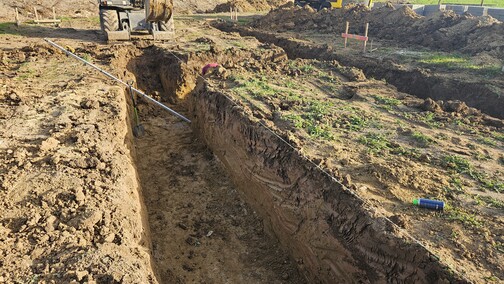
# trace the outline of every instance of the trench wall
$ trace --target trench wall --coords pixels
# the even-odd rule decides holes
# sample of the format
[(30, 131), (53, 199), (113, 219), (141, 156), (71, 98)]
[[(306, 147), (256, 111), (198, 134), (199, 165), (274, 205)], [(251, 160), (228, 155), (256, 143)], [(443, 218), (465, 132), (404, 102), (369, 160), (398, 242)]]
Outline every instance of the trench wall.
[(402, 234), (393, 224), (378, 216), (348, 189), (316, 167), (299, 153), (258, 123), (252, 115), (223, 94), (210, 88), (200, 81), (198, 85), (190, 95), (188, 101), (195, 131), (207, 144), (222, 162), (233, 180), (243, 193), (247, 201), (264, 220), (265, 228), (277, 236), (281, 243), (297, 261), (301, 270), (310, 282), (315, 283), (355, 282), (368, 283), (435, 283), (445, 281), (453, 283), (464, 282), (446, 270), (442, 264), (428, 253), (426, 249)]

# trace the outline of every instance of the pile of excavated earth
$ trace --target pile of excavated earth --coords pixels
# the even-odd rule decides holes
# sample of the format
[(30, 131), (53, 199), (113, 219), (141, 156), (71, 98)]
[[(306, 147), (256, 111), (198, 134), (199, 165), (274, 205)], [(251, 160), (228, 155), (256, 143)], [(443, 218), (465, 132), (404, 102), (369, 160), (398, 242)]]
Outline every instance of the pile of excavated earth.
[(498, 58), (504, 58), (504, 24), (490, 16), (476, 17), (469, 15), (458, 15), (451, 11), (442, 11), (427, 17), (417, 15), (412, 9), (406, 6), (396, 9), (391, 4), (375, 9), (370, 9), (361, 5), (349, 5), (343, 9), (325, 10), (317, 12), (308, 6), (301, 8), (289, 3), (274, 10), (264, 17), (254, 22), (252, 26), (259, 29), (265, 29), (273, 31), (313, 31), (329, 34), (339, 34), (345, 31), (345, 21), (351, 22), (350, 33), (364, 34), (365, 23), (369, 23), (369, 36), (376, 38), (393, 41), (403, 45), (413, 44), (445, 51), (457, 51), (470, 54), (487, 53)]
[(267, 11), (273, 8), (275, 8), (284, 4), (288, 1), (284, 0), (254, 0), (250, 1), (238, 0), (232, 0), (234, 1), (229, 1), (225, 3), (217, 5), (211, 12), (216, 13), (229, 12), (231, 8), (236, 8), (240, 12), (250, 12), (263, 11)]

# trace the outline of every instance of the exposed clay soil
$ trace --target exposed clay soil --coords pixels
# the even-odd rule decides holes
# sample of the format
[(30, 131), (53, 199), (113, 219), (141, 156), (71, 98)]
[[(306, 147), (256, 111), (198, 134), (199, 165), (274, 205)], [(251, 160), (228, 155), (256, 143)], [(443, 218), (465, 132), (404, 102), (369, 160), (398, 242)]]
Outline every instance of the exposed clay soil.
[(267, 15), (253, 23), (252, 27), (274, 31), (313, 31), (326, 34), (341, 34), (345, 29), (345, 21), (350, 22), (350, 33), (364, 34), (364, 24), (369, 23), (369, 37), (386, 40), (392, 40), (400, 45), (417, 45), (450, 52), (458, 51), (463, 53), (474, 54), (486, 53), (504, 60), (504, 32), (503, 23), (489, 16), (481, 17), (474, 17), (470, 15), (457, 15), (452, 11), (440, 12), (427, 17), (419, 16), (410, 8), (405, 6), (396, 9), (391, 5), (381, 7), (373, 10), (360, 5), (349, 5), (342, 9), (315, 11), (308, 6), (301, 8), (290, 3), (272, 11)]
[[(0, 95), (1, 110), (0, 225), (0, 282), (115, 283), (217, 283), (394, 282), (423, 283), (446, 282), (498, 282), (504, 280), (503, 231), (504, 133), (501, 119), (493, 118), (457, 100), (426, 100), (401, 92), (391, 85), (367, 76), (363, 70), (332, 60), (288, 58), (286, 50), (232, 33), (221, 32), (200, 20), (183, 20), (174, 41), (163, 44), (141, 39), (128, 43), (108, 44), (101, 42), (91, 22), (67, 22), (73, 28), (55, 29), (48, 27), (8, 27), (6, 34), (0, 34), (2, 73)], [(172, 106), (195, 121), (190, 126), (140, 99), (141, 122), (147, 128), (145, 137), (131, 137), (131, 106), (125, 90), (44, 44), (40, 37), (54, 37), (62, 45), (127, 80), (134, 79), (138, 87), (158, 99), (178, 103)], [(411, 199), (421, 197), (440, 199), (447, 202), (447, 210), (437, 213), (412, 206)], [(222, 65), (203, 78), (197, 75), (209, 61)]]

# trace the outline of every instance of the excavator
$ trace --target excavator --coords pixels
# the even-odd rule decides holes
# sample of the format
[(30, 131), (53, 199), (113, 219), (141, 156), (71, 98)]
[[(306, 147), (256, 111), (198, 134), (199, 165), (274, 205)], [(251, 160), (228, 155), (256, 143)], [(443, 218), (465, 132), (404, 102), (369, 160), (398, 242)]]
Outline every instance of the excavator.
[(367, 7), (371, 7), (373, 2), (373, 0), (338, 0), (334, 1), (324, 0), (295, 0), (295, 4), (302, 7), (306, 5), (310, 6), (314, 9), (318, 11), (319, 11), (325, 8), (330, 9), (340, 9), (345, 5), (352, 3), (357, 4), (363, 4), (367, 6)]
[(105, 33), (108, 41), (117, 40), (130, 40), (132, 32), (148, 30), (155, 40), (167, 40), (171, 39), (174, 33), (173, 10), (173, 0), (99, 0), (99, 10), (101, 30)]

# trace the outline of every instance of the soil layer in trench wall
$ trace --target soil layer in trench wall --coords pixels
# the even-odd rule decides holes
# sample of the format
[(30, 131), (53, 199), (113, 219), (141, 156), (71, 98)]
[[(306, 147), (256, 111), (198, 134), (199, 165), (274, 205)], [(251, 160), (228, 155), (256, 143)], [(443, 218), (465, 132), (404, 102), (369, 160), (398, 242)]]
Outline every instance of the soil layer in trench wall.
[(352, 193), (303, 157), (300, 153), (289, 146), (263, 126), (241, 107), (233, 102), (225, 95), (216, 91), (201, 82), (190, 97), (193, 126), (199, 134), (224, 164), (234, 182), (244, 193), (248, 202), (264, 219), (266, 227), (273, 232), (297, 261), (309, 281), (332, 283), (336, 281), (347, 282), (368, 282), (383, 283), (387, 282), (432, 283), (438, 281), (461, 282), (421, 246), (410, 239), (389, 222), (377, 215)]

